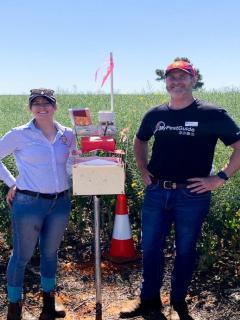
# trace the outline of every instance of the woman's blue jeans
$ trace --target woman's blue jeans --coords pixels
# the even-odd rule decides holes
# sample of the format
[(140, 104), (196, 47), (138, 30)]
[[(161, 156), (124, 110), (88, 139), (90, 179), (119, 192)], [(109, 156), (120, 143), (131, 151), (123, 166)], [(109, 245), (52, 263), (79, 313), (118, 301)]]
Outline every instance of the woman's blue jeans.
[(171, 300), (178, 301), (185, 299), (195, 266), (196, 260), (196, 245), (201, 229), (202, 224), (209, 210), (211, 196), (211, 192), (207, 192), (202, 194), (191, 193), (189, 189), (185, 188), (172, 190), (162, 188), (157, 184), (152, 184), (146, 187), (145, 196), (142, 211), (142, 239), (143, 261), (143, 280), (141, 290), (141, 300), (153, 299), (159, 296), (164, 273), (164, 251), (166, 238), (173, 222), (175, 227), (175, 239), (176, 253), (173, 272), (172, 271), (171, 292)]
[(50, 199), (35, 197), (17, 192), (12, 204), (12, 219), (13, 241), (13, 250), (7, 268), (7, 281), (8, 287), (22, 287), (26, 265), (32, 256), (36, 245), (39, 239), (40, 257), (40, 265), (41, 277), (52, 279), (55, 278), (57, 266), (57, 251), (61, 241), (68, 222), (71, 206), (69, 194), (66, 191), (65, 195), (56, 199)]

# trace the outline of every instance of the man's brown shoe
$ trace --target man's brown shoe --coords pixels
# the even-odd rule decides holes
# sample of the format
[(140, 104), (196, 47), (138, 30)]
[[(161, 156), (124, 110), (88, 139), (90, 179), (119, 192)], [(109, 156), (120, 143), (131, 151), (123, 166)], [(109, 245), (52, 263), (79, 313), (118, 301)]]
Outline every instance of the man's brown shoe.
[(139, 300), (132, 304), (129, 308), (125, 308), (120, 314), (120, 319), (130, 319), (139, 316), (144, 316), (148, 318), (146, 319), (152, 319), (167, 320), (166, 318), (161, 311), (162, 309), (162, 304), (159, 297), (155, 299), (147, 300)]

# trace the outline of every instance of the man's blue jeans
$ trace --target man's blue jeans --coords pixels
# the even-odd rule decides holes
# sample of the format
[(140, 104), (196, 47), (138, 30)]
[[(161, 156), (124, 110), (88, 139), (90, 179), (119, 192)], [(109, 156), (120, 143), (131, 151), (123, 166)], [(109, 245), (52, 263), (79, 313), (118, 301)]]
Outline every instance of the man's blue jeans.
[(68, 193), (57, 199), (48, 199), (35, 197), (17, 192), (12, 205), (12, 219), (13, 241), (13, 250), (8, 264), (7, 273), (7, 279), (8, 287), (20, 289), (23, 285), (23, 281), (26, 264), (30, 259), (33, 254), (36, 245), (39, 239), (40, 256), (41, 266), (40, 264), (41, 277), (51, 279), (55, 279), (57, 264), (57, 251), (63, 236), (68, 220), (71, 208), (70, 198)]
[(202, 224), (209, 210), (211, 196), (211, 192), (207, 192), (202, 194), (191, 193), (189, 189), (185, 188), (172, 190), (160, 188), (159, 184), (152, 184), (146, 187), (145, 196), (142, 211), (142, 239), (143, 261), (143, 279), (141, 291), (141, 299), (146, 300), (155, 298), (159, 296), (163, 278), (164, 268), (164, 251), (166, 237), (170, 230), (171, 224), (174, 223), (175, 229), (175, 236), (176, 254), (172, 276), (171, 291), (171, 299), (177, 301), (185, 299), (195, 266), (196, 256), (196, 243), (201, 230)]

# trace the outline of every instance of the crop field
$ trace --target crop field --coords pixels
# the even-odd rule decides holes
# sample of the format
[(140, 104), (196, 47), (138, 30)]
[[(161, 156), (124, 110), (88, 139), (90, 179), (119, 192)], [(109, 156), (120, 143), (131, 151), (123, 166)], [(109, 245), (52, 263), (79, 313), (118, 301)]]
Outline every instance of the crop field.
[[(127, 127), (127, 140), (123, 141), (118, 133), (117, 140), (117, 148), (126, 150), (126, 155), (125, 159), (127, 166), (126, 194), (128, 198), (130, 215), (134, 235), (138, 240), (139, 234), (139, 213), (143, 196), (144, 187), (136, 167), (132, 147), (132, 141), (135, 133), (145, 112), (151, 107), (166, 102), (168, 98), (166, 94), (139, 94), (127, 95), (117, 94), (114, 98), (115, 104), (116, 122), (119, 133)], [(207, 221), (204, 227), (202, 239), (199, 246), (205, 260), (203, 262), (205, 266), (213, 262), (217, 253), (216, 249), (220, 247), (231, 247), (233, 251), (239, 249), (240, 211), (240, 194), (239, 190), (240, 182), (240, 177), (238, 173), (235, 177), (225, 184), (225, 186), (214, 192), (211, 212)], [(96, 123), (98, 110), (110, 110), (110, 95), (82, 94), (57, 94), (58, 110), (56, 114), (56, 119), (64, 125), (72, 127), (67, 109), (74, 107), (85, 107), (89, 108)], [(31, 115), (27, 107), (27, 95), (0, 96), (0, 134), (1, 136), (13, 127), (23, 124), (31, 119)], [(229, 90), (224, 92), (214, 91), (209, 92), (201, 91), (195, 93), (195, 97), (214, 103), (225, 108), (236, 121), (240, 124), (240, 91)], [(9, 223), (6, 217), (9, 210), (6, 205), (4, 199), (7, 188), (0, 181), (0, 230), (4, 231)], [(84, 219), (84, 206), (81, 199), (74, 199), (73, 204), (72, 221), (83, 228), (86, 227)], [(227, 160), (230, 153), (229, 149), (220, 142), (218, 142), (214, 165), (216, 171), (223, 167)], [(113, 197), (105, 201), (106, 211), (113, 211), (114, 201)], [(12, 158), (7, 158), (3, 161), (11, 170), (15, 170), (14, 163)], [(108, 216), (109, 221), (113, 218)]]

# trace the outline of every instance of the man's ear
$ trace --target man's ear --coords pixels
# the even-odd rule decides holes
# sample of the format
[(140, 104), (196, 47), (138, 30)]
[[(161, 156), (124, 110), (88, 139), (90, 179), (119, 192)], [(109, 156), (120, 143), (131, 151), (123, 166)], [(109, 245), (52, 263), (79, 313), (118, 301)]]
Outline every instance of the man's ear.
[(192, 77), (193, 88), (195, 86), (198, 80), (198, 78), (199, 77), (196, 76)]

